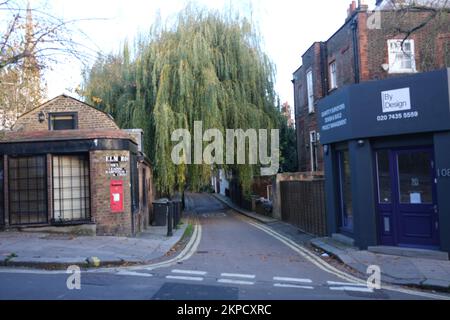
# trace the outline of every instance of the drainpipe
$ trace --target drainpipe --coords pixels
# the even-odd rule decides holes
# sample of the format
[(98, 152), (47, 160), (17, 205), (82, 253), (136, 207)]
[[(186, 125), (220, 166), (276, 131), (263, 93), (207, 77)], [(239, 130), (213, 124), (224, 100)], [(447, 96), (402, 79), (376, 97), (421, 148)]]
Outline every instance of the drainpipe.
[(327, 56), (328, 56), (327, 49), (327, 44), (321, 41), (320, 46), (320, 52), (321, 50), (320, 57), (321, 72), (321, 76), (322, 82), (321, 80), (322, 88), (322, 96), (324, 97), (328, 95), (329, 81), (328, 69)]
[(353, 45), (354, 65), (354, 79), (355, 83), (359, 83), (360, 81), (360, 62), (359, 51), (358, 30), (358, 14), (356, 14), (351, 23)]

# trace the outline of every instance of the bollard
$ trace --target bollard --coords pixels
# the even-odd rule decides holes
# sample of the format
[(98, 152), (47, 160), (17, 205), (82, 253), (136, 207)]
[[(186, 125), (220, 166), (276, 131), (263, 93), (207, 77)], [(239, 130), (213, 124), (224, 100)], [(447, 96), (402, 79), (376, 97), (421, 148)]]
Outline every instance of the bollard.
[(167, 237), (172, 237), (173, 235), (173, 203), (169, 201), (168, 203), (167, 201), (167, 215), (168, 219), (167, 223), (168, 229), (167, 233)]

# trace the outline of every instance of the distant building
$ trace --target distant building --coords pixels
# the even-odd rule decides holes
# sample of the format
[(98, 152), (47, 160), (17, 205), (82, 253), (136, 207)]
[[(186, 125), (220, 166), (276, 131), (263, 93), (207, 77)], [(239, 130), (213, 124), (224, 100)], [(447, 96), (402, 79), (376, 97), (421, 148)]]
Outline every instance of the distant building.
[(353, 1), (348, 10), (348, 15), (344, 24), (327, 40), (323, 42), (315, 42), (302, 56), (302, 66), (294, 72), (293, 76), (299, 167), (301, 172), (320, 172), (324, 171), (323, 152), (316, 117), (317, 105), (321, 99), (332, 94), (339, 88), (349, 85), (372, 80), (378, 80), (445, 68), (450, 62), (450, 15), (444, 15), (439, 19), (433, 20), (424, 27), (413, 33), (402, 45), (405, 35), (394, 32), (395, 26), (401, 25), (404, 29), (415, 26), (426, 18), (429, 13), (427, 10), (413, 10), (401, 14), (390, 6), (387, 1), (377, 1), (379, 8), (379, 21), (374, 20), (373, 25), (370, 19), (375, 17), (364, 1)]
[(152, 172), (149, 161), (138, 147), (141, 143), (137, 141), (142, 133), (138, 130), (130, 133), (119, 128), (111, 116), (91, 106), (68, 96), (62, 95), (24, 114), (18, 118), (11, 130), (0, 133), (0, 201), (0, 228), (10, 229), (32, 227), (59, 228), (81, 230), (90, 234), (131, 236), (140, 232), (150, 224), (153, 196)]

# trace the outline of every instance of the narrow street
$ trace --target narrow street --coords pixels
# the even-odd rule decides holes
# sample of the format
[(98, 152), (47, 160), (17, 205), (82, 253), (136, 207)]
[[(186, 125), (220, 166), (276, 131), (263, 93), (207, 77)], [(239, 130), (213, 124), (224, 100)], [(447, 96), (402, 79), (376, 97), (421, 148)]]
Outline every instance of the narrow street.
[(162, 263), (156, 266), (146, 266), (130, 268), (120, 268), (82, 272), (81, 279), (81, 290), (68, 290), (66, 286), (67, 275), (64, 271), (52, 272), (33, 270), (12, 270), (0, 269), (0, 299), (143, 299), (166, 300), (282, 300), (337, 299), (341, 300), (362, 299), (424, 299), (424, 296), (385, 290), (372, 290), (363, 285), (350, 282), (334, 274), (298, 252), (264, 230), (264, 226), (258, 228), (254, 222), (228, 209), (212, 196), (195, 194), (187, 197), (188, 210), (197, 217), (201, 227), (195, 228), (193, 246), (185, 249), (184, 259), (173, 258), (167, 263)]

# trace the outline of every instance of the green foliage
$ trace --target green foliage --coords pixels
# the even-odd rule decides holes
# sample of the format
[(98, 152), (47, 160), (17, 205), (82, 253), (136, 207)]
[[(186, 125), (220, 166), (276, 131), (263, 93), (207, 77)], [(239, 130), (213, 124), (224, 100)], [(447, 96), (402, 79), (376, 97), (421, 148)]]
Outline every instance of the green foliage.
[[(85, 72), (84, 95), (88, 102), (112, 114), (122, 128), (143, 128), (145, 132), (145, 150), (151, 159), (155, 170), (155, 183), (161, 192), (170, 194), (189, 185), (191, 189), (198, 190), (209, 183), (213, 168), (206, 165), (175, 166), (171, 160), (171, 151), (174, 145), (171, 141), (171, 134), (176, 129), (185, 128), (193, 133), (194, 121), (203, 121), (203, 129), (217, 128), (225, 134), (225, 129), (267, 129), (278, 128), (280, 123), (279, 112), (275, 106), (274, 77), (274, 67), (268, 58), (261, 50), (259, 38), (247, 20), (222, 15), (217, 12), (205, 11), (189, 7), (180, 13), (176, 23), (170, 27), (164, 27), (160, 21), (154, 25), (149, 35), (138, 40), (133, 54), (126, 43), (122, 52), (99, 58), (92, 68)], [(228, 168), (238, 175), (245, 190), (249, 190), (256, 166), (233, 166)]]

